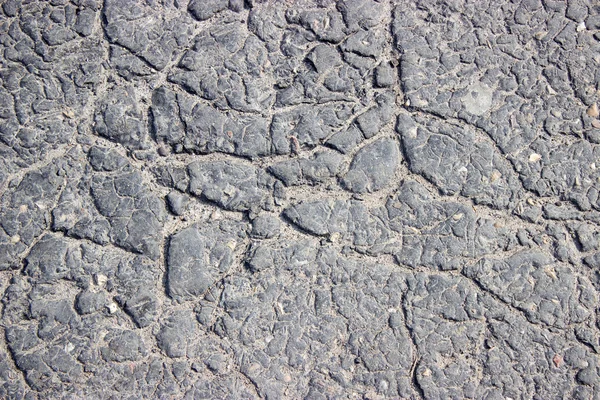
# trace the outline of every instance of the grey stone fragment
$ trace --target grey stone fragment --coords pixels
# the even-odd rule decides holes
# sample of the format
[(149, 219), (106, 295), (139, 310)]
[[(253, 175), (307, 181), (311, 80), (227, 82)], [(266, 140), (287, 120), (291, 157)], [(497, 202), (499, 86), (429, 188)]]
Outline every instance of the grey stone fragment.
[[(183, 121), (190, 124), (183, 140), (183, 144), (184, 148), (204, 153), (208, 153), (216, 151), (233, 152), (234, 146), (232, 138), (234, 132), (238, 133), (240, 126), (214, 108), (203, 104), (198, 104), (193, 106), (190, 112), (185, 114)], [(166, 137), (170, 143), (177, 143), (177, 138)]]
[(51, 282), (68, 276), (70, 271), (67, 260), (67, 256), (69, 249), (68, 243), (64, 239), (50, 235), (46, 235), (34, 245), (25, 260), (25, 273), (35, 279), (41, 282)]
[(344, 29), (344, 24), (341, 16), (339, 12), (333, 10), (326, 12), (315, 10), (291, 10), (286, 13), (286, 18), (289, 23), (301, 24), (305, 28), (311, 31), (319, 40), (332, 43), (339, 43), (345, 38)]
[(178, 215), (182, 215), (186, 211), (189, 200), (188, 196), (176, 191), (173, 191), (168, 194), (166, 198), (169, 209), (173, 214)]
[(288, 111), (281, 112), (274, 115), (270, 127), (270, 132), (274, 154), (285, 154), (296, 153), (305, 148), (312, 148), (332, 134), (346, 123), (346, 118), (350, 115), (348, 108), (341, 106), (332, 106), (327, 105), (311, 107), (300, 106)]
[(104, 339), (108, 342), (108, 346), (102, 348), (101, 353), (103, 358), (108, 361), (124, 362), (127, 361), (137, 361), (145, 354), (146, 349), (142, 339), (137, 332), (126, 330), (120, 330), (109, 333)]
[[(597, 294), (588, 279), (576, 273), (568, 266), (553, 263), (551, 259), (545, 254), (533, 252), (516, 254), (503, 260), (485, 259), (472, 266), (465, 268), (464, 273), (471, 278), (506, 302), (521, 310), (530, 322), (561, 328), (565, 328), (570, 325), (583, 322), (593, 315), (593, 309), (597, 299)], [(534, 286), (531, 281), (535, 282)]]
[(86, 238), (100, 244), (105, 244), (110, 243), (110, 233), (111, 227), (109, 221), (97, 211), (89, 194), (89, 189), (78, 188), (76, 182), (72, 182), (65, 189), (61, 195), (56, 208), (52, 211), (53, 221), (52, 230), (65, 232), (69, 236), (76, 238)]
[[(315, 235), (322, 236), (329, 234), (331, 230), (329, 226), (331, 220), (342, 219), (343, 217), (340, 211), (343, 210), (347, 213), (347, 206), (345, 202), (341, 201), (333, 201), (329, 202), (325, 201), (307, 202), (298, 204), (285, 210), (283, 215), (291, 221), (303, 229)], [(338, 224), (333, 223), (335, 227)]]
[(360, 143), (364, 140), (364, 136), (356, 124), (352, 124), (351, 126), (344, 130), (340, 131), (336, 133), (327, 140), (326, 144), (331, 147), (345, 154), (349, 152), (353, 149)]
[(326, 144), (343, 153), (347, 153), (353, 149), (365, 139), (371, 138), (380, 132), (385, 125), (391, 121), (394, 110), (395, 96), (392, 92), (387, 91), (376, 96), (374, 105), (361, 114), (357, 116), (351, 125), (347, 129), (339, 131), (333, 135), (327, 140)]
[(98, 311), (103, 309), (107, 303), (107, 299), (105, 294), (101, 292), (83, 291), (77, 296), (75, 306), (76, 310), (81, 314), (90, 314)]
[(160, 16), (159, 10), (149, 7), (146, 3), (137, 1), (125, 2), (114, 0), (108, 0), (103, 8), (103, 16), (106, 22), (104, 28), (106, 35), (110, 41), (124, 47), (157, 70), (161, 70), (166, 67), (175, 51), (180, 47), (186, 46), (192, 31), (192, 25), (190, 20), (177, 16), (177, 13), (172, 13), (167, 16)]
[(575, 205), (569, 203), (565, 203), (553, 204), (550, 203), (543, 206), (543, 214), (544, 218), (551, 220), (563, 221), (570, 220), (576, 220), (580, 219), (581, 213), (580, 211), (576, 209)]
[(345, 240), (354, 245), (358, 251), (374, 254), (391, 251), (397, 244), (390, 229), (387, 225), (386, 218), (379, 210), (370, 210), (362, 203), (358, 201), (330, 200), (317, 200), (297, 203), (285, 209), (283, 213), (284, 218), (302, 230), (312, 235), (328, 237), (332, 241)]
[(176, 143), (182, 140), (185, 133), (185, 129), (181, 117), (176, 93), (163, 86), (155, 90), (152, 95), (152, 105), (150, 109), (152, 117), (152, 126), (153, 132), (156, 141), (165, 140), (169, 143)]
[(598, 269), (600, 268), (600, 252), (599, 252), (588, 256), (584, 258), (583, 262), (591, 268)]
[(77, 315), (72, 307), (73, 303), (66, 299), (51, 300), (40, 298), (36, 296), (32, 296), (33, 298), (30, 303), (30, 314), (32, 318), (46, 321), (40, 327), (37, 333), (39, 338), (45, 341), (51, 341), (56, 339), (67, 330), (76, 326), (78, 319)]
[(267, 190), (268, 178), (265, 183), (261, 171), (250, 165), (225, 161), (215, 162), (194, 162), (188, 166), (190, 178), (190, 193), (196, 196), (200, 196), (215, 203), (224, 209), (235, 211), (244, 211), (252, 209), (258, 209), (267, 207), (271, 200), (270, 194)]
[(213, 229), (205, 228), (200, 230), (196, 227), (189, 227), (172, 236), (169, 242), (167, 258), (167, 292), (170, 297), (178, 301), (194, 300), (203, 296), (221, 276), (228, 271), (233, 261), (233, 251), (237, 245), (236, 238), (219, 231), (218, 227)]
[(574, 232), (574, 236), (577, 242), (579, 249), (583, 252), (597, 251), (600, 247), (600, 233), (595, 225), (587, 223), (575, 224), (577, 225), (571, 226)]
[(264, 41), (267, 47), (271, 51), (280, 48), (284, 31), (287, 25), (285, 18), (285, 10), (277, 7), (253, 7), (250, 11), (248, 17), (248, 30)]
[[(523, 154), (528, 156), (513, 161), (522, 176), (523, 186), (538, 196), (545, 196), (560, 195), (569, 200), (581, 211), (600, 210), (600, 200), (598, 188), (598, 179), (600, 175), (600, 169), (596, 168), (594, 161), (600, 153), (600, 147), (591, 144), (583, 139), (561, 146), (555, 146), (551, 141), (539, 139), (531, 150), (526, 150)], [(540, 160), (533, 162), (532, 154), (545, 154)]]
[(343, 160), (342, 156), (334, 152), (328, 151), (319, 151), (309, 158), (303, 158), (280, 162), (269, 167), (268, 171), (283, 182), (287, 186), (295, 186), (305, 184), (315, 184), (326, 181), (326, 179), (337, 176), (340, 171)]
[(342, 43), (340, 47), (343, 51), (355, 53), (361, 56), (368, 57), (379, 57), (383, 51), (383, 49), (385, 42), (385, 35), (383, 30), (379, 29), (372, 29), (367, 31), (362, 30), (352, 35)]
[(229, 0), (191, 0), (188, 6), (188, 10), (197, 20), (202, 21), (206, 20), (210, 18), (216, 14), (222, 11), (227, 9), (229, 4)]
[(387, 91), (375, 97), (375, 105), (367, 110), (367, 111), (356, 118), (356, 123), (366, 139), (370, 138), (377, 134), (387, 123), (391, 121), (393, 115), (395, 102), (395, 96), (393, 92)]
[(514, 239), (508, 230), (488, 218), (479, 218), (471, 206), (453, 202), (433, 201), (433, 194), (415, 181), (404, 181), (397, 194), (388, 199), (386, 207), (390, 230), (403, 233), (402, 246), (394, 251), (398, 262), (412, 267), (423, 266), (442, 270), (462, 268), (465, 258), (474, 258), (489, 254), (512, 245)]
[(121, 144), (130, 149), (140, 149), (145, 147), (146, 131), (144, 125), (142, 114), (138, 107), (136, 96), (133, 87), (118, 87), (111, 90), (105, 95), (96, 112), (95, 119), (95, 131), (100, 135)]
[(83, 370), (81, 366), (77, 361), (73, 355), (68, 353), (65, 349), (60, 346), (51, 346), (42, 355), (43, 362), (47, 365), (59, 376), (66, 382), (75, 382), (79, 380)]
[(258, 272), (270, 269), (276, 269), (285, 264), (287, 268), (294, 268), (305, 264), (314, 262), (317, 255), (317, 240), (306, 240), (286, 245), (276, 249), (269, 245), (265, 244), (259, 244), (253, 245), (249, 252), (249, 256), (247, 262), (247, 267), (253, 272)]
[(139, 328), (143, 328), (153, 323), (157, 319), (159, 311), (159, 304), (155, 295), (148, 289), (142, 288), (130, 298), (126, 300), (124, 307), (126, 313), (130, 315)]
[(353, 159), (349, 169), (342, 179), (343, 186), (348, 190), (357, 193), (374, 192), (389, 186), (395, 174), (400, 162), (400, 152), (397, 142), (393, 139), (380, 139), (360, 149)]
[(28, 245), (29, 246), (48, 228), (51, 220), (49, 211), (55, 203), (60, 192), (60, 188), (64, 183), (64, 178), (58, 167), (54, 163), (39, 169), (35, 169), (25, 174), (22, 179), (15, 188), (3, 194), (0, 206), (0, 256), (0, 270), (12, 269), (18, 266), (18, 254), (24, 251)]
[(468, 126), (462, 127), (435, 120), (428, 120), (403, 114), (398, 117), (397, 129), (402, 139), (402, 143), (411, 171), (420, 174), (437, 186), (443, 194), (452, 195), (456, 193), (473, 198), (476, 203), (485, 204), (498, 209), (511, 207), (523, 195), (520, 182), (513, 168), (498, 149), (484, 136)]
[(203, 103), (199, 103), (190, 96), (173, 92), (163, 86), (153, 92), (151, 109), (152, 117), (152, 128), (156, 141), (166, 143), (172, 146), (175, 152), (209, 153), (220, 152), (254, 158), (270, 154), (271, 146), (267, 122), (265, 118), (249, 114), (243, 114), (231, 116)]
[(333, 47), (327, 45), (321, 44), (312, 49), (307, 58), (313, 65), (317, 72), (321, 74), (331, 69), (334, 69), (340, 66), (342, 62), (340, 55), (337, 49)]
[(394, 85), (396, 81), (397, 72), (395, 68), (394, 68), (388, 63), (383, 63), (379, 65), (375, 71), (375, 84), (379, 87), (388, 87)]
[(166, 165), (167, 166), (160, 166), (153, 169), (153, 172), (156, 177), (158, 183), (166, 187), (177, 189), (178, 191), (185, 192), (188, 190), (189, 184), (189, 177), (187, 172), (187, 168), (183, 167), (174, 167)]
[(3, 351), (0, 355), (0, 371), (4, 371), (0, 376), (0, 382), (2, 383), (0, 386), (0, 397), (7, 398), (15, 398), (24, 397), (26, 383), (15, 379), (12, 374), (13, 367), (12, 366), (12, 361), (7, 351)]
[(74, 30), (78, 33), (84, 36), (89, 36), (92, 34), (95, 22), (98, 17), (98, 13), (96, 7), (91, 4), (87, 7), (85, 6), (81, 8), (77, 16), (76, 21), (74, 25)]
[(127, 250), (146, 255), (155, 260), (159, 255), (161, 224), (165, 217), (164, 203), (160, 200), (145, 187), (139, 173), (132, 172), (112, 177), (95, 177), (91, 183), (91, 195), (98, 212), (110, 222), (110, 240)]
[(178, 311), (166, 318), (162, 324), (160, 331), (156, 335), (159, 348), (164, 351), (167, 356), (171, 358), (178, 358), (193, 355), (191, 347), (196, 335), (198, 334), (198, 325), (195, 317), (193, 313), (189, 311)]
[(280, 229), (281, 224), (279, 218), (267, 214), (263, 214), (256, 217), (252, 222), (252, 226), (251, 235), (257, 238), (267, 239), (272, 238), (279, 235)]
[(346, 25), (350, 31), (356, 31), (361, 28), (366, 30), (379, 25), (384, 18), (384, 13), (386, 12), (386, 8), (376, 1), (366, 0), (346, 0), (337, 3), (337, 8), (343, 16)]
[(113, 149), (104, 148), (102, 147), (94, 146), (90, 149), (88, 157), (90, 164), (96, 171), (109, 172), (120, 170), (129, 164), (126, 158)]
[(169, 295), (174, 298), (193, 298), (202, 295), (210, 286), (214, 280), (216, 275), (206, 268), (204, 264), (205, 252), (203, 240), (198, 231), (194, 228), (190, 228), (172, 237), (169, 243), (169, 253), (168, 259), (169, 271), (167, 279), (168, 291)]

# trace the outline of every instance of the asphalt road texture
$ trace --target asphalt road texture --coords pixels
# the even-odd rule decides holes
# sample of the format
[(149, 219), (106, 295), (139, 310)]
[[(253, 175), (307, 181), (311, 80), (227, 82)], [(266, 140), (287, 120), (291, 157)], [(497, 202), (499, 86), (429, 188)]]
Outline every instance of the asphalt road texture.
[(9, 399), (600, 399), (600, 102), (600, 4), (577, 0), (378, 1), (136, 0), (4, 0), (0, 6), (0, 396)]

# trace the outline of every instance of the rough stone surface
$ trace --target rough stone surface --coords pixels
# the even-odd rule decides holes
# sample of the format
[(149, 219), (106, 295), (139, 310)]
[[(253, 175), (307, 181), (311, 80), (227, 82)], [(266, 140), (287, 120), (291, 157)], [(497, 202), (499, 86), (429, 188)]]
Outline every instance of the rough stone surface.
[(388, 187), (394, 176), (400, 161), (400, 152), (396, 141), (392, 139), (382, 139), (365, 146), (358, 151), (351, 163), (348, 171), (343, 178), (342, 183), (347, 190), (357, 193), (372, 192)]
[(0, 399), (600, 399), (600, 9), (594, 1), (274, 0), (4, 0), (0, 10)]
[(167, 292), (170, 297), (178, 301), (191, 300), (203, 296), (232, 266), (234, 259), (233, 252), (237, 245), (236, 237), (228, 236), (224, 231), (209, 229), (200, 230), (194, 226), (183, 230), (172, 236), (169, 241), (168, 250), (166, 261), (168, 270), (167, 275)]

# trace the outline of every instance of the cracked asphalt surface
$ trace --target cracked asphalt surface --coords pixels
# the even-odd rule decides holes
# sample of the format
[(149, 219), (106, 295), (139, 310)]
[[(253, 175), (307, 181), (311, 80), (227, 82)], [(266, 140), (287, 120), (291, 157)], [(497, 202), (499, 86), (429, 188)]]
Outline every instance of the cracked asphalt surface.
[(594, 1), (572, 0), (339, 0), (0, 0), (0, 398), (7, 399), (394, 399), (600, 399), (600, 5)]

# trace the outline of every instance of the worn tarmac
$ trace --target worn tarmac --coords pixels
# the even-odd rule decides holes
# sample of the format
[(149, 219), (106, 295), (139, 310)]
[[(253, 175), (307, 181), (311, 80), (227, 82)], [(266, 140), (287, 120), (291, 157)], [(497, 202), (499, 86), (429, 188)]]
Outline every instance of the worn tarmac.
[(590, 0), (344, 0), (4, 0), (0, 8), (0, 399), (600, 399), (600, 4)]

